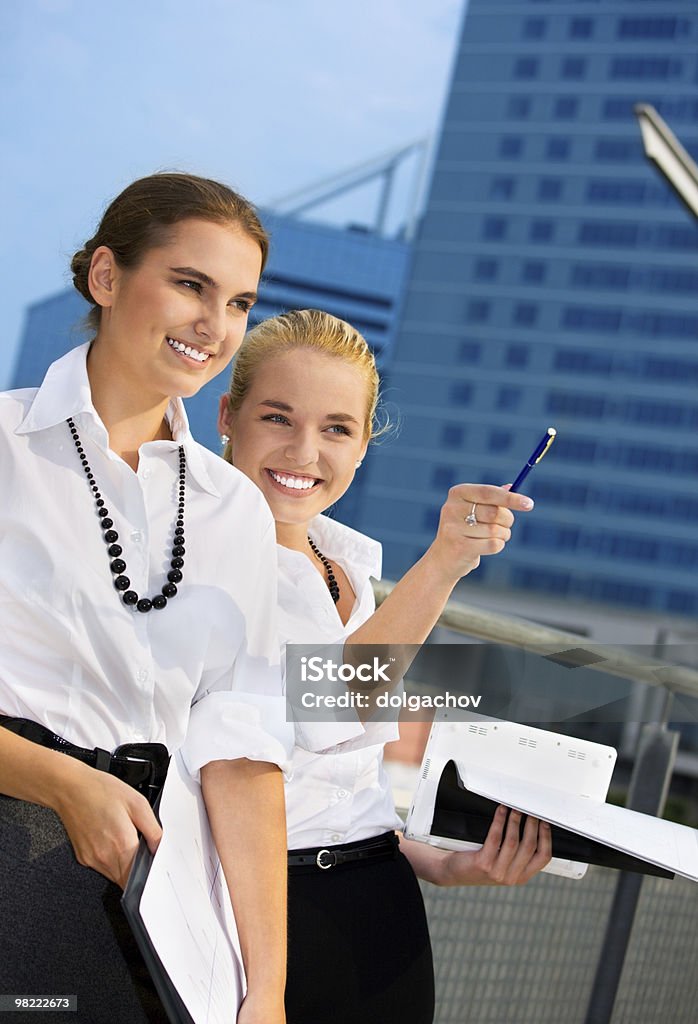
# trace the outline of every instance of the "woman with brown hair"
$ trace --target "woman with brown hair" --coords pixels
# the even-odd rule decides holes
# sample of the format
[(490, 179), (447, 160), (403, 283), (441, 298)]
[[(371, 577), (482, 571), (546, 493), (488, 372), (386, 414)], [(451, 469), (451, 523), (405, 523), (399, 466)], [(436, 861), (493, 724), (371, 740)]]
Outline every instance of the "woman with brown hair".
[[(229, 395), (220, 400), (219, 429), (229, 438), (224, 455), (262, 490), (275, 518), (279, 564), (279, 624), (281, 644), (328, 645), (423, 644), (458, 581), (478, 566), (481, 557), (501, 552), (510, 538), (514, 512), (532, 509), (532, 500), (501, 487), (464, 483), (450, 490), (433, 543), (376, 612), (370, 578), (380, 576), (380, 544), (321, 514), (347, 491), (376, 431), (378, 380), (374, 359), (363, 337), (349, 324), (316, 310), (299, 310), (267, 320), (250, 331), (236, 359)], [(378, 723), (314, 725), (315, 743), (294, 749), (292, 775), (285, 787), (289, 854), (289, 960), (286, 1008), (288, 1024), (383, 1022), (430, 1024), (435, 1006), (429, 934), (417, 876), (438, 885), (523, 884), (546, 865), (551, 851), (549, 826), (529, 817), (519, 838), (521, 815), (499, 807), (484, 846), (477, 852), (449, 853), (395, 837), (400, 826), (382, 763), (383, 743), (397, 732)]]
[(243, 336), (267, 253), (268, 240), (251, 204), (221, 183), (184, 174), (158, 174), (132, 183), (110, 204), (94, 237), (72, 259), (75, 286), (91, 305), (92, 340), (52, 364), (40, 388), (0, 394), (0, 716), (0, 931), (0, 992), (27, 995), (77, 995), (77, 1020), (94, 1023), (165, 1021), (121, 914), (119, 900), (141, 833), (154, 851), (161, 832), (150, 805), (164, 781), (169, 753), (181, 747), (188, 769), (199, 778), (239, 924), (248, 988), (239, 1024), (282, 1024), (285, 963), (285, 860), (281, 771), (290, 745), (284, 731), (270, 725), (281, 692), (275, 622), (276, 572), (273, 522), (265, 502), (246, 478), (193, 442), (182, 402), (228, 365)]

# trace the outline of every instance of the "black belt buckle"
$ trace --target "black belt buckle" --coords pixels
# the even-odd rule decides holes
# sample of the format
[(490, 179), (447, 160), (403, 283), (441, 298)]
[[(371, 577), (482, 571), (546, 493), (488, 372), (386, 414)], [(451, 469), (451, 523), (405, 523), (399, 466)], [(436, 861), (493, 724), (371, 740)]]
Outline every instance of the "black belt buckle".
[(122, 745), (115, 750), (113, 757), (126, 771), (114, 772), (122, 777), (130, 785), (147, 798), (152, 806), (155, 802), (165, 781), (169, 760), (169, 752), (163, 744), (142, 744), (135, 743)]

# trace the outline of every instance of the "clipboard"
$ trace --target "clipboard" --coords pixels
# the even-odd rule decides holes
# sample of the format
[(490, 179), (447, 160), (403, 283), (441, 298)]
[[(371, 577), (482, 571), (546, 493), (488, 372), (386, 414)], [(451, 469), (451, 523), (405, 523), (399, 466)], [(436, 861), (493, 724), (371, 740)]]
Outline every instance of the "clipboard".
[(672, 878), (676, 873), (698, 882), (698, 830), (605, 802), (617, 752), (611, 747), (527, 726), (472, 714), (464, 721), (451, 721), (446, 711), (436, 717), (423, 759), (419, 781), (405, 825), (405, 836), (448, 850), (477, 849), (482, 845), (496, 805), (502, 804), (551, 823), (554, 859), (542, 870), (572, 878), (582, 878), (589, 863)]
[(190, 777), (179, 753), (172, 757), (157, 810), (163, 829), (163, 837), (155, 855), (151, 855), (144, 840), (140, 844), (122, 900), (123, 908), (162, 1002), (172, 1024), (235, 1024), (246, 989), (242, 958), (234, 915), (226, 883), (210, 830), (200, 784)]
[[(121, 905), (157, 992), (171, 1024), (195, 1024), (157, 953), (140, 913), (140, 902), (153, 861), (153, 857), (145, 840), (141, 838), (126, 887), (121, 898)], [(159, 798), (154, 808), (156, 815), (159, 804)]]

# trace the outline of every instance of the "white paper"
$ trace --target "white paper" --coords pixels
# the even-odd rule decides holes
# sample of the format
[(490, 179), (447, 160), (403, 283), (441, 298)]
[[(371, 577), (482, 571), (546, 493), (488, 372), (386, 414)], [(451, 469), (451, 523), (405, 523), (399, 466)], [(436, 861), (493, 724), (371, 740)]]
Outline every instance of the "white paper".
[(200, 785), (191, 779), (178, 755), (173, 755), (160, 803), (163, 836), (149, 873), (140, 904), (141, 917), (163, 965), (196, 1024), (234, 1024), (246, 988), (236, 925), (226, 883), (211, 834)]

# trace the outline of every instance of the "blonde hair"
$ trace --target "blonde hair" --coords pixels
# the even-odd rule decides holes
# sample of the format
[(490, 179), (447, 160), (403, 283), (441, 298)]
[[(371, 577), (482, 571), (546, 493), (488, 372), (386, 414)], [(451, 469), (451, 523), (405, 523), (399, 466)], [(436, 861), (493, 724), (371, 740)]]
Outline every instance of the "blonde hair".
[[(267, 360), (294, 350), (306, 349), (344, 360), (355, 366), (363, 375), (366, 385), (366, 414), (364, 426), (364, 440), (370, 440), (382, 433), (386, 427), (379, 427), (376, 421), (380, 383), (374, 356), (363, 336), (350, 324), (323, 311), (311, 309), (289, 311), (263, 321), (248, 332), (242, 345), (235, 358), (228, 398), (228, 411), (233, 414), (239, 410), (251, 386), (257, 368)], [(232, 463), (232, 444), (227, 442), (222, 457)]]

